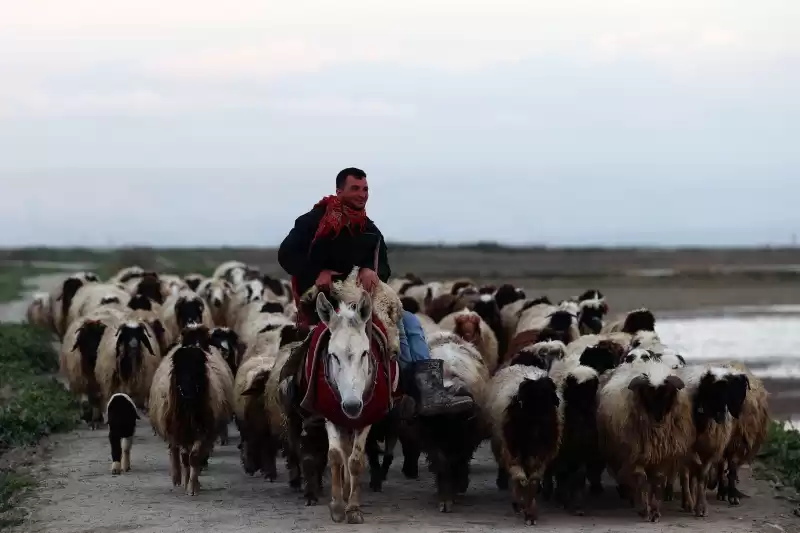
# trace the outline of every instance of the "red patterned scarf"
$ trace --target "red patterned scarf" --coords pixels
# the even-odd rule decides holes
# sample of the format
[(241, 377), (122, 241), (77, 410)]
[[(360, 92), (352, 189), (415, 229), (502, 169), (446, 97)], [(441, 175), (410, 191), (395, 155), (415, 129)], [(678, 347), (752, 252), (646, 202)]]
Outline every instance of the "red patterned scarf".
[(332, 195), (324, 198), (317, 203), (314, 207), (324, 206), (326, 210), (321, 220), (314, 237), (314, 242), (318, 237), (336, 236), (346, 227), (350, 229), (353, 234), (364, 230), (366, 226), (367, 215), (365, 210), (356, 210), (344, 205), (339, 197)]
[[(324, 206), (326, 210), (320, 222), (311, 244), (319, 237), (336, 236), (347, 226), (353, 234), (365, 230), (367, 217), (365, 209), (358, 211), (343, 204), (340, 198), (334, 195), (330, 195), (320, 200), (314, 207)], [(309, 318), (300, 304), (300, 296), (296, 278), (292, 276), (291, 281), (293, 298), (297, 308), (297, 325), (309, 325)]]

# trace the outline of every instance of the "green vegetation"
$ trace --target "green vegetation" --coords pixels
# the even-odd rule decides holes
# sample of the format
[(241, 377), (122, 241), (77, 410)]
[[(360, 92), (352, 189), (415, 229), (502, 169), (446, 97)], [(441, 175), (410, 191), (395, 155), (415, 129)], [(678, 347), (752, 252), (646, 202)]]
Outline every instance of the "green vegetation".
[[(25, 324), (10, 324), (0, 323), (0, 455), (11, 448), (38, 443), (41, 438), (56, 432), (68, 431), (76, 427), (80, 420), (80, 409), (77, 400), (52, 376), (58, 369), (58, 357), (52, 345), (50, 332)], [(0, 528), (14, 521), (14, 505), (30, 482), (25, 473), (7, 469), (0, 471)]]
[(769, 429), (767, 439), (759, 455), (759, 459), (763, 466), (769, 471), (770, 475), (783, 485), (796, 491), (800, 491), (800, 432), (792, 429), (786, 429), (782, 423), (772, 421)]

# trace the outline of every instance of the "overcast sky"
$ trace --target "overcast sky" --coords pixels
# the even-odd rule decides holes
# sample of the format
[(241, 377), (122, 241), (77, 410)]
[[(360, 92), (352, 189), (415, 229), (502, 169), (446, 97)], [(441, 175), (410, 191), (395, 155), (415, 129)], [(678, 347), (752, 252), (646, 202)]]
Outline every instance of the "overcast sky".
[(370, 175), (371, 195), (368, 211), (389, 240), (412, 241), (495, 241), (559, 244), (716, 244), (787, 243), (800, 228), (800, 4), (797, 0), (563, 0), (405, 1), (123, 0), (0, 0), (0, 244), (278, 244), (296, 217), (333, 189), (335, 173), (347, 166), (360, 166)]

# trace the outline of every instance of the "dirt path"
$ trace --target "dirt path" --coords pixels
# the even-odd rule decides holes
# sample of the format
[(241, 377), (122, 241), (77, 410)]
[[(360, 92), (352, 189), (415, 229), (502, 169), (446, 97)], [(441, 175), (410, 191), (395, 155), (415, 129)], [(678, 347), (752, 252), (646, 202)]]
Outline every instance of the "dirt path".
[[(245, 475), (240, 467), (234, 429), (230, 445), (216, 448), (208, 469), (201, 477), (201, 492), (195, 499), (172, 487), (168, 472), (168, 455), (165, 445), (153, 435), (147, 420), (140, 421), (132, 453), (133, 471), (121, 476), (110, 476), (110, 454), (106, 431), (83, 430), (58, 440), (50, 461), (42, 470), (42, 485), (30, 520), (18, 531), (75, 533), (139, 531), (143, 533), (217, 531), (233, 532), (292, 531), (338, 531), (393, 532), (397, 531), (436, 532), (510, 531), (524, 528), (520, 518), (513, 516), (507, 493), (500, 493), (494, 486), (495, 466), (487, 446), (481, 448), (475, 459), (470, 490), (452, 514), (439, 514), (430, 474), (423, 467), (420, 481), (404, 480), (396, 459), (383, 493), (372, 493), (365, 487), (364, 497), (365, 525), (353, 527), (332, 524), (324, 496), (316, 507), (307, 508), (299, 495), (289, 489), (283, 468), (276, 483)], [(543, 507), (539, 524), (533, 530), (544, 532), (701, 532), (710, 533), (799, 531), (800, 519), (791, 518), (791, 506), (773, 497), (767, 484), (751, 480), (749, 470), (743, 472), (742, 490), (750, 496), (738, 509), (720, 503), (710, 494), (710, 516), (701, 520), (681, 513), (677, 502), (667, 503), (661, 523), (654, 525), (642, 522), (632, 509), (623, 507), (612, 486), (590, 509), (591, 515), (576, 518), (548, 505)]]
[[(494, 484), (496, 468), (487, 445), (481, 448), (474, 459), (470, 490), (451, 514), (439, 514), (431, 475), (422, 467), (420, 481), (406, 480), (399, 471), (402, 459), (398, 456), (382, 493), (372, 493), (364, 486), (364, 526), (333, 525), (328, 514), (326, 495), (316, 507), (307, 508), (299, 494), (289, 490), (282, 464), (276, 483), (245, 475), (239, 463), (236, 428), (231, 425), (231, 444), (216, 448), (208, 469), (201, 477), (201, 493), (193, 498), (172, 487), (168, 472), (168, 456), (165, 444), (152, 434), (148, 420), (142, 419), (138, 426), (132, 453), (133, 471), (121, 476), (110, 476), (110, 453), (106, 430), (84, 430), (53, 438), (36, 469), (41, 484), (27, 504), (31, 510), (28, 518), (15, 532), (108, 533), (137, 531), (141, 533), (303, 531), (363, 531), (368, 533), (414, 531), (418, 533), (439, 532), (517, 531), (524, 529), (521, 519), (512, 513), (508, 492), (499, 493)], [(751, 479), (749, 469), (741, 472), (743, 492), (751, 496), (735, 509), (709, 495), (711, 507), (708, 518), (698, 519), (680, 512), (678, 502), (666, 503), (661, 524), (644, 523), (631, 508), (623, 506), (611, 484), (601, 498), (589, 501), (588, 516), (575, 517), (543, 504), (539, 524), (529, 531), (572, 533), (583, 532), (614, 533), (660, 532), (665, 533), (723, 533), (800, 532), (800, 519), (792, 517), (792, 506), (775, 498), (769, 484)], [(0, 306), (2, 320), (22, 320), (26, 302)], [(50, 274), (30, 280), (37, 290), (47, 290), (62, 277)]]

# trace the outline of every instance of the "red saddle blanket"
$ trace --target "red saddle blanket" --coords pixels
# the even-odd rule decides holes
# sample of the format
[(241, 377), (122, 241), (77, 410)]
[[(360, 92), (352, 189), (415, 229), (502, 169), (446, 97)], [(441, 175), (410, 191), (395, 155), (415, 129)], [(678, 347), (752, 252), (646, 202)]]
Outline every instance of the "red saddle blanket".
[(353, 419), (344, 414), (336, 384), (332, 383), (326, 371), (327, 348), (330, 332), (323, 322), (315, 327), (304, 363), (304, 379), (306, 390), (301, 405), (305, 410), (316, 413), (338, 426), (353, 430), (358, 430), (380, 421), (391, 409), (397, 385), (399, 367), (397, 362), (390, 358), (386, 330), (383, 324), (373, 315), (372, 339), (370, 352), (374, 369), (372, 382), (366, 387), (362, 400), (364, 404), (360, 417)]

